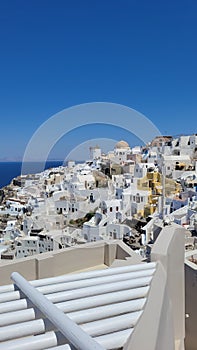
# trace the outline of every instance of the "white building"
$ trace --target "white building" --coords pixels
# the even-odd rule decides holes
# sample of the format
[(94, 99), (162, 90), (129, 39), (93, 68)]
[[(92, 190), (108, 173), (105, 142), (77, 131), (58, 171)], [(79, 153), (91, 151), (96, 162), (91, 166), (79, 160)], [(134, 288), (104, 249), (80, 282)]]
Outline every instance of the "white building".
[(0, 215), (8, 215), (16, 217), (22, 216), (24, 213), (25, 208), (26, 210), (26, 205), (21, 204), (20, 202), (8, 200), (6, 203), (6, 206), (1, 206), (0, 209)]
[(87, 222), (83, 224), (83, 228), (82, 233), (84, 237), (87, 242), (97, 241), (101, 240), (118, 239), (122, 240), (124, 235), (128, 234), (130, 230), (129, 226), (122, 224), (117, 223), (119, 222), (111, 222), (107, 215), (99, 212), (96, 212), (94, 216)]
[(114, 163), (123, 164), (128, 161), (128, 155), (132, 154), (131, 153), (131, 149), (128, 143), (124, 141), (120, 141), (115, 145), (113, 155), (111, 159)]
[(16, 251), (16, 255), (15, 253), (16, 258), (22, 258), (51, 251), (55, 251), (61, 249), (72, 246), (78, 243), (85, 243), (81, 234), (81, 230), (77, 230), (67, 227), (67, 228), (59, 230), (58, 229), (52, 230), (48, 232), (44, 231), (37, 233), (37, 235), (34, 231), (34, 234), (16, 238), (15, 243)]
[(109, 221), (112, 222), (118, 222), (122, 221), (122, 215), (121, 211), (122, 207), (121, 204), (121, 200), (115, 199), (111, 199), (113, 200), (109, 200), (101, 201), (100, 206), (101, 212), (107, 216)]
[[(170, 176), (174, 179), (176, 179), (179, 177), (190, 167), (191, 163), (191, 159), (189, 155), (184, 155), (174, 154), (172, 155), (164, 155), (163, 159), (163, 163), (164, 169), (166, 176)], [(162, 166), (162, 160), (160, 160), (160, 166)]]
[(98, 145), (93, 147), (90, 147), (90, 158), (93, 160), (97, 160), (101, 159), (101, 149)]

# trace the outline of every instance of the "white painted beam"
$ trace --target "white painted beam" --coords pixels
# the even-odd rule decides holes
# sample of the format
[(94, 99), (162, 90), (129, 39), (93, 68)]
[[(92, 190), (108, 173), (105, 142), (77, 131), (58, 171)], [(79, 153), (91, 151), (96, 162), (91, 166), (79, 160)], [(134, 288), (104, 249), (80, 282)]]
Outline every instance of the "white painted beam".
[[(61, 292), (56, 291), (46, 295), (49, 300), (53, 302), (60, 302), (64, 300), (71, 300), (76, 298), (100, 294), (105, 293), (132, 288), (138, 288), (143, 287), (150, 284), (152, 279), (152, 275), (146, 277), (136, 278), (127, 280), (122, 280), (115, 282), (107, 282), (103, 284), (94, 286), (96, 285), (91, 286), (72, 290), (60, 291)], [(12, 292), (2, 293), (0, 296), (0, 303), (9, 301), (18, 300), (20, 299), (20, 291), (14, 291)]]
[(152, 277), (145, 277), (141, 278), (137, 278), (133, 280), (124, 281), (124, 284), (122, 281), (118, 282), (109, 283), (102, 285), (93, 286), (89, 287), (81, 288), (75, 290), (71, 290), (67, 291), (48, 294), (47, 297), (49, 300), (55, 303), (60, 302), (66, 300), (71, 300), (84, 297), (113, 292), (122, 290), (135, 289), (135, 288), (140, 290), (141, 287), (145, 287), (151, 283)]
[(11, 292), (7, 292), (0, 294), (0, 303), (1, 303), (14, 300), (19, 300), (20, 298), (20, 292), (18, 291), (13, 291)]
[[(73, 312), (67, 313), (67, 316), (77, 323), (81, 323), (90, 322), (104, 318), (109, 317), (120, 315), (125, 313), (139, 311), (143, 309), (146, 299), (142, 297), (142, 299), (133, 300), (129, 301), (125, 301), (108, 305), (84, 309)], [(30, 309), (16, 311), (14, 312), (8, 312), (1, 314), (0, 319), (0, 327), (3, 327), (14, 324), (34, 320), (36, 317), (34, 309), (30, 307)], [(55, 306), (59, 308), (58, 304)], [(80, 299), (82, 303), (84, 301)]]
[(145, 298), (149, 290), (149, 286), (138, 288), (134, 289), (130, 289), (121, 291), (110, 292), (105, 294), (99, 294), (95, 296), (85, 297), (83, 298), (66, 301), (59, 303), (55, 304), (65, 312), (73, 312), (79, 310), (101, 306), (126, 301), (133, 300), (134, 302), (142, 298), (146, 299)]
[[(129, 329), (118, 332), (112, 333), (107, 334), (107, 335), (95, 337), (94, 339), (107, 350), (118, 349), (123, 347), (126, 342), (128, 338), (132, 333), (133, 330), (132, 329)], [(137, 350), (142, 350), (140, 349), (134, 349)]]
[(145, 303), (145, 302), (144, 298), (140, 300), (134, 300), (120, 303), (112, 304), (104, 306), (82, 310), (76, 312), (68, 313), (67, 315), (78, 324), (83, 323), (92, 322), (98, 320), (102, 320), (110, 317), (117, 316), (129, 313), (133, 313), (133, 314), (142, 310)]
[(27, 336), (36, 334), (43, 333), (45, 332), (45, 328), (44, 321), (41, 319), (37, 320), (35, 320), (28, 322), (18, 323), (16, 324), (3, 327), (0, 328), (0, 342), (2, 342), (13, 339), (18, 338), (26, 337)]
[(0, 315), (0, 327), (3, 327), (12, 324), (29, 321), (35, 319), (35, 312), (33, 308), (29, 308), (31, 309), (25, 309), (17, 311), (11, 312), (7, 312)]
[(11, 341), (7, 341), (3, 343), (0, 343), (0, 350), (25, 350), (29, 349), (38, 350), (42, 350), (48, 348), (53, 347), (57, 345), (57, 340), (56, 336), (54, 332), (47, 332), (47, 333), (40, 335), (28, 337), (25, 337), (21, 339), (16, 339)]
[(147, 269), (149, 270), (145, 270), (125, 273), (108, 276), (105, 276), (88, 279), (69, 282), (43, 286), (36, 288), (43, 294), (55, 293), (57, 292), (76, 289), (86, 287), (99, 285), (108, 283), (124, 281), (139, 278), (151, 276), (155, 273), (155, 269)]
[[(145, 287), (137, 288), (125, 290), (122, 290), (104, 294), (100, 294), (93, 296), (87, 296), (83, 298), (66, 301), (63, 300), (62, 302), (56, 304), (56, 306), (65, 312), (70, 312), (98, 306), (106, 305), (109, 303), (115, 303), (134, 299), (145, 298), (149, 290), (149, 286)], [(14, 311), (27, 309), (27, 299), (20, 299), (22, 300), (17, 300), (0, 304), (0, 315), (4, 313), (8, 313)]]
[(27, 307), (27, 300), (25, 299), (19, 299), (21, 300), (17, 300), (5, 302), (0, 303), (0, 314), (7, 312), (15, 311), (20, 310), (26, 309)]
[(121, 330), (130, 329), (130, 330), (134, 327), (142, 313), (142, 311), (137, 311), (139, 312), (135, 312), (126, 314), (120, 316), (112, 317), (104, 319), (86, 323), (81, 325), (82, 329), (90, 335), (93, 336), (99, 336), (104, 335), (109, 333), (113, 333)]
[[(35, 287), (43, 286), (60, 283), (70, 282), (75, 281), (104, 276), (110, 276), (118, 274), (132, 272), (137, 271), (141, 271), (151, 269), (155, 269), (156, 267), (156, 262), (153, 262), (149, 263), (143, 263), (135, 265), (122, 266), (122, 267), (111, 268), (100, 270), (96, 270), (87, 272), (83, 272), (75, 274), (68, 274), (60, 276), (30, 281), (29, 283)], [(8, 292), (10, 291), (14, 291), (14, 287), (13, 284), (8, 284), (10, 285), (0, 286), (0, 293)]]
[(53, 347), (51, 347), (44, 350), (71, 350), (71, 347), (67, 344), (63, 345), (61, 345)]

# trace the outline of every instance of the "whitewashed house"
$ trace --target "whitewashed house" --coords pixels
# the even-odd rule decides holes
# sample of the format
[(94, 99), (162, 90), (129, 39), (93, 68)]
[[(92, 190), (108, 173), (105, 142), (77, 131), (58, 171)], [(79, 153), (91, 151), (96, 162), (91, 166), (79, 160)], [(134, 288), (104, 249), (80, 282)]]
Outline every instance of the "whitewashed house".
[(110, 222), (120, 222), (122, 217), (121, 208), (122, 210), (121, 200), (115, 199), (111, 199), (113, 200), (109, 200), (101, 201), (100, 206), (101, 212), (107, 216)]
[(6, 215), (7, 214), (11, 216), (22, 216), (24, 213), (25, 208), (26, 210), (26, 205), (24, 205), (16, 201), (12, 201), (8, 200), (7, 202), (6, 200), (6, 207), (4, 211)]
[(25, 237), (16, 238), (15, 242), (16, 248), (16, 252), (15, 254), (16, 258), (21, 258), (34, 255), (37, 254), (39, 254), (39, 239), (38, 237), (24, 236)]
[(94, 216), (87, 222), (83, 224), (83, 228), (82, 233), (84, 237), (84, 239), (88, 242), (96, 241), (101, 240), (118, 239), (122, 240), (124, 235), (129, 233), (130, 230), (129, 226), (117, 223), (114, 223), (110, 221), (106, 214), (104, 214), (100, 212), (96, 212)]
[(121, 164), (121, 165), (128, 161), (128, 157), (131, 153), (131, 149), (128, 143), (124, 141), (120, 141), (115, 145), (114, 149), (113, 154), (110, 155), (110, 158), (114, 163)]

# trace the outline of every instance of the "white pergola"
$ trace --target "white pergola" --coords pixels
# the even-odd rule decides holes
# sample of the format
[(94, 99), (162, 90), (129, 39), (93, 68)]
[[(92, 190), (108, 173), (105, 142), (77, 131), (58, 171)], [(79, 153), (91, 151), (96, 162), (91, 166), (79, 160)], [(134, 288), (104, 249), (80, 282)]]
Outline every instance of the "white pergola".
[(152, 262), (93, 271), (61, 276), (28, 282), (17, 272), (12, 273), (11, 277), (14, 283), (9, 285), (0, 287), (0, 350), (61, 349), (99, 350), (106, 349), (121, 349), (129, 337), (143, 312), (157, 263)]

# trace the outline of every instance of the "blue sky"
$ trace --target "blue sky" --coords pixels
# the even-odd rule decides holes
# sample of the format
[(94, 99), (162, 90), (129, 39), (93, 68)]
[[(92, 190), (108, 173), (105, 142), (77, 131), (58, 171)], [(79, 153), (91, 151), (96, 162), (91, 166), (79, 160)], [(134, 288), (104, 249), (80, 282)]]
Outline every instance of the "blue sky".
[[(101, 0), (97, 1), (63, 0), (0, 0), (0, 116), (1, 120), (0, 159), (20, 159), (29, 140), (38, 127), (55, 113), (74, 105), (97, 101), (118, 103), (128, 106), (142, 113), (154, 123), (163, 134), (172, 134), (197, 133), (197, 0), (182, 1), (138, 0)], [(54, 148), (52, 156), (64, 159), (64, 154), (82, 142), (91, 138), (112, 138), (116, 140), (124, 138), (131, 143), (135, 141), (130, 134), (117, 128), (107, 128), (99, 125), (86, 128), (82, 127), (66, 135)]]

